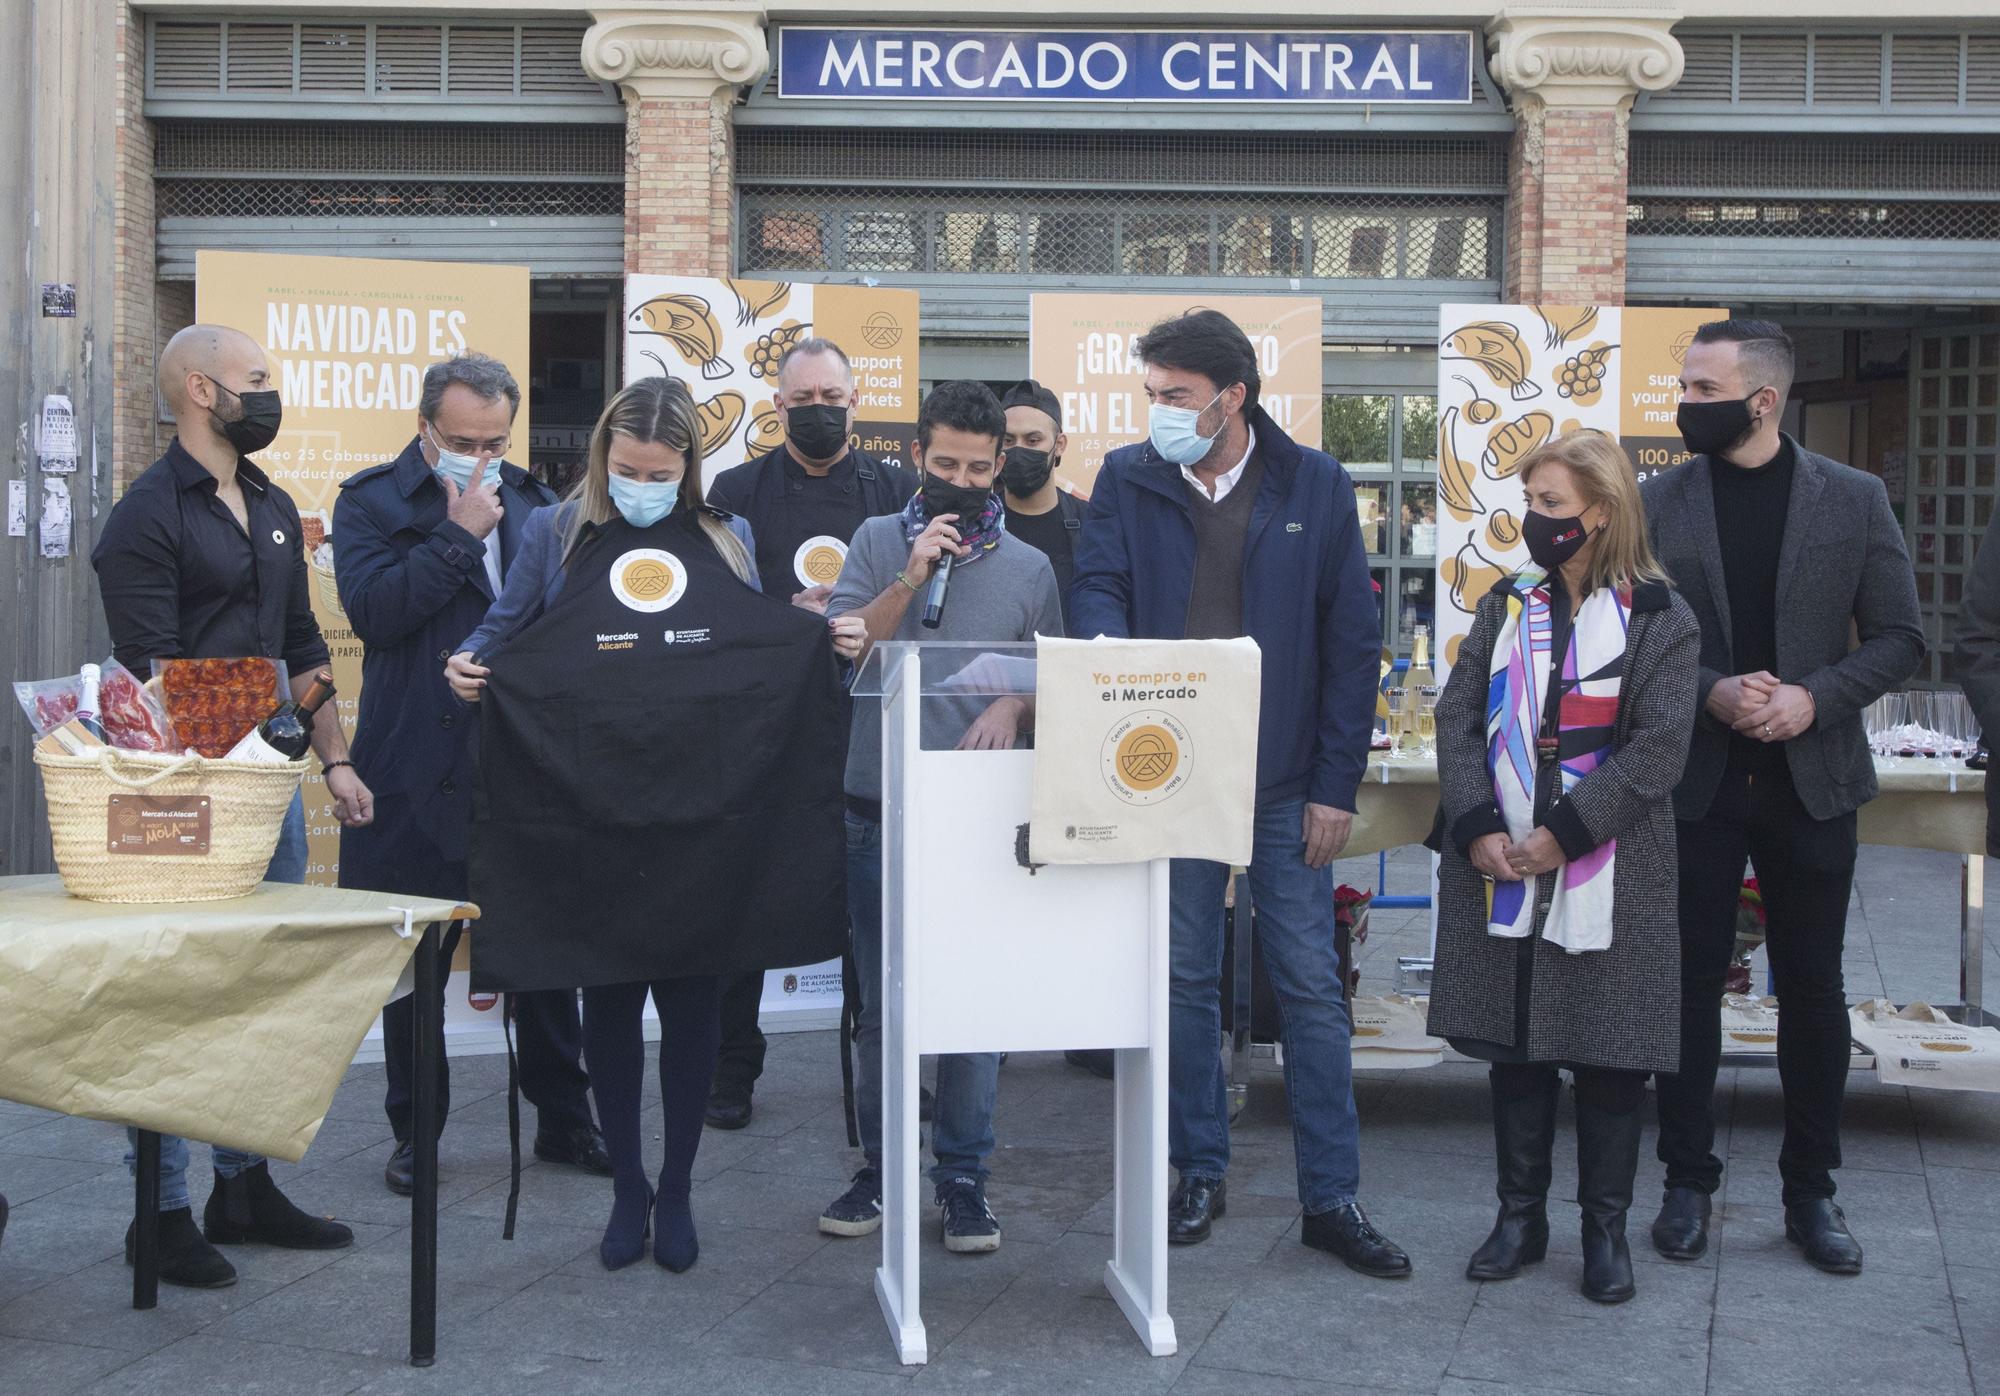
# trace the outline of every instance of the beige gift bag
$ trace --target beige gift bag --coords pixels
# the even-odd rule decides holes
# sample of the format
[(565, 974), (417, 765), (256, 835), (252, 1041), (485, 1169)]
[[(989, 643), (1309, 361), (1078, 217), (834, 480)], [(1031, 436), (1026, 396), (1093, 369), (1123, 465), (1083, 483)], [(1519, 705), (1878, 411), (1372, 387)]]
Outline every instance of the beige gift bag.
[(1884, 1083), (1937, 1089), (2000, 1092), (2000, 1031), (1990, 1027), (1968, 1028), (1920, 1001), (1899, 1010), (1885, 1000), (1870, 1000), (1849, 1009), (1852, 1037), (1873, 1055), (1879, 1077)]
[(1182, 856), (1245, 865), (1252, 856), (1261, 673), (1261, 653), (1252, 639), (1182, 641), (1099, 639), (1087, 641), (1038, 637), (1034, 775), (1029, 858), (1035, 863), (1108, 865)]

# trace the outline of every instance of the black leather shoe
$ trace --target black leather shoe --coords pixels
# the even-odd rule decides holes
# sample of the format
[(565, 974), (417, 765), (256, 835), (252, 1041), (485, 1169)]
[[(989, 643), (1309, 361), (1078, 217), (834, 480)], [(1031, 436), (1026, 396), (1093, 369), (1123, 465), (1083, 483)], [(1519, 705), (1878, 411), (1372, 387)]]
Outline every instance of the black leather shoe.
[(611, 1176), (613, 1168), (600, 1133), (592, 1126), (579, 1126), (565, 1134), (554, 1134), (538, 1131), (533, 1147), (534, 1157), (547, 1162), (569, 1166), (600, 1176)]
[(398, 1143), (390, 1159), (385, 1167), (384, 1180), (390, 1191), (400, 1196), (408, 1197), (412, 1195), (414, 1186), (413, 1175), (414, 1161), (412, 1144), (406, 1141)]
[[(160, 1212), (158, 1220), (158, 1277), (161, 1282), (182, 1287), (212, 1289), (227, 1287), (236, 1284), (237, 1274), (231, 1263), (209, 1244), (193, 1221), (190, 1207)], [(134, 1264), (136, 1223), (128, 1225), (125, 1241), (125, 1258), (128, 1266)]]
[(1374, 1228), (1357, 1203), (1349, 1202), (1322, 1213), (1305, 1215), (1302, 1221), (1301, 1242), (1307, 1246), (1333, 1254), (1358, 1273), (1379, 1278), (1405, 1278), (1411, 1275), (1413, 1267), (1408, 1255)]
[(705, 1105), (704, 1119), (707, 1126), (728, 1131), (739, 1130), (747, 1126), (752, 1117), (752, 1101), (748, 1095), (716, 1092), (710, 1096)]
[(286, 1198), (270, 1178), (267, 1163), (261, 1162), (231, 1178), (217, 1177), (205, 1210), (203, 1228), (208, 1241), (217, 1244), (262, 1244), (296, 1250), (336, 1250), (353, 1245), (353, 1234), (348, 1226), (304, 1212)]
[(1786, 1235), (1788, 1240), (1802, 1247), (1808, 1262), (1828, 1274), (1859, 1275), (1863, 1266), (1863, 1250), (1847, 1227), (1843, 1211), (1827, 1197), (1790, 1205), (1786, 1209)]
[(1063, 1052), (1065, 1062), (1102, 1079), (1110, 1080), (1115, 1078), (1115, 1053), (1110, 1049), (1070, 1049)]
[(1675, 1260), (1693, 1260), (1705, 1253), (1708, 1242), (1708, 1226), (1712, 1211), (1712, 1201), (1709, 1194), (1693, 1188), (1671, 1187), (1665, 1190), (1662, 1205), (1651, 1230), (1652, 1244), (1661, 1256)]
[(1213, 1221), (1222, 1217), (1226, 1211), (1226, 1185), (1224, 1180), (1195, 1176), (1182, 1176), (1170, 1198), (1168, 1213), (1168, 1241), (1175, 1245), (1193, 1245), (1208, 1239)]

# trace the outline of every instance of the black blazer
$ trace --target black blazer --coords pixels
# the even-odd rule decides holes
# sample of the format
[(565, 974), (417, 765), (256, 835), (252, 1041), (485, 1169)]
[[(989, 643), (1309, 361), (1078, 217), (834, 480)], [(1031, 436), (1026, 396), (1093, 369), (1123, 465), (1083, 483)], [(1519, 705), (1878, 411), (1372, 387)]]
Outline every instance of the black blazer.
[[(1802, 802), (1815, 820), (1838, 818), (1874, 798), (1878, 788), (1860, 714), (1872, 701), (1909, 679), (1924, 658), (1925, 643), (1911, 562), (1881, 479), (1799, 448), (1782, 544), (1777, 595), (1778, 678), (1812, 693), (1817, 715), (1813, 726), (1786, 745), (1787, 764)], [(1715, 683), (1736, 673), (1731, 654), (1731, 624), (1707, 457), (1698, 456), (1641, 487), (1655, 554), (1693, 611), (1701, 628), (1698, 713), (1686, 771), (1675, 793), (1676, 816), (1686, 821), (1705, 817), (1727, 763), (1730, 729), (1707, 713), (1705, 703)]]

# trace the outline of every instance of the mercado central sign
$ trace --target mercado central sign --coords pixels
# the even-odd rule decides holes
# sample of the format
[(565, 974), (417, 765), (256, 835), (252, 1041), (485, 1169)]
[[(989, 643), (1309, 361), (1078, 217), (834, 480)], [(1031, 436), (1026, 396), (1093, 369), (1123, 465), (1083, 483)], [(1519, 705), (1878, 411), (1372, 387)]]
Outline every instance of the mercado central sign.
[(1021, 31), (783, 26), (778, 33), (779, 97), (804, 99), (1348, 103), (1468, 103), (1473, 99), (1474, 37), (1470, 31), (1407, 30), (1350, 32), (1171, 30), (1118, 33), (1080, 30)]

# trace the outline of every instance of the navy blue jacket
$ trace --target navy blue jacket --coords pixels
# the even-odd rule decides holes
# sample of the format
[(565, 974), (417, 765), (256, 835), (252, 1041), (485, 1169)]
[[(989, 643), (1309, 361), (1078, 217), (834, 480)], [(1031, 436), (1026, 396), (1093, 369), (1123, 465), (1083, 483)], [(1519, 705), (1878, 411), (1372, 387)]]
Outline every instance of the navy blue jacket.
[[(340, 886), (460, 899), (466, 894), (465, 865), (471, 794), (470, 715), (444, 682), (444, 662), (495, 601), (484, 565), (485, 543), (448, 519), (445, 494), (414, 438), (397, 460), (357, 473), (344, 482), (334, 511), (331, 534), (339, 596), (363, 651), (363, 684), (352, 756), (358, 773), (377, 798), (377, 819), (369, 826), (341, 829)], [(502, 520), (497, 531), (504, 575), (520, 558), (529, 515), (556, 497), (516, 465), (501, 467)]]
[[(1244, 559), (1244, 627), (1263, 652), (1257, 780), (1259, 802), (1300, 799), (1353, 812), (1372, 737), (1381, 644), (1379, 606), (1374, 598), (1351, 479), (1330, 455), (1298, 446), (1259, 406), (1248, 417), (1263, 459), (1263, 478), (1248, 527)], [(1096, 479), (1076, 552), (1070, 606), (1072, 635), (1183, 639), (1192, 593), (1196, 541), (1184, 476), (1147, 442), (1110, 452)]]

